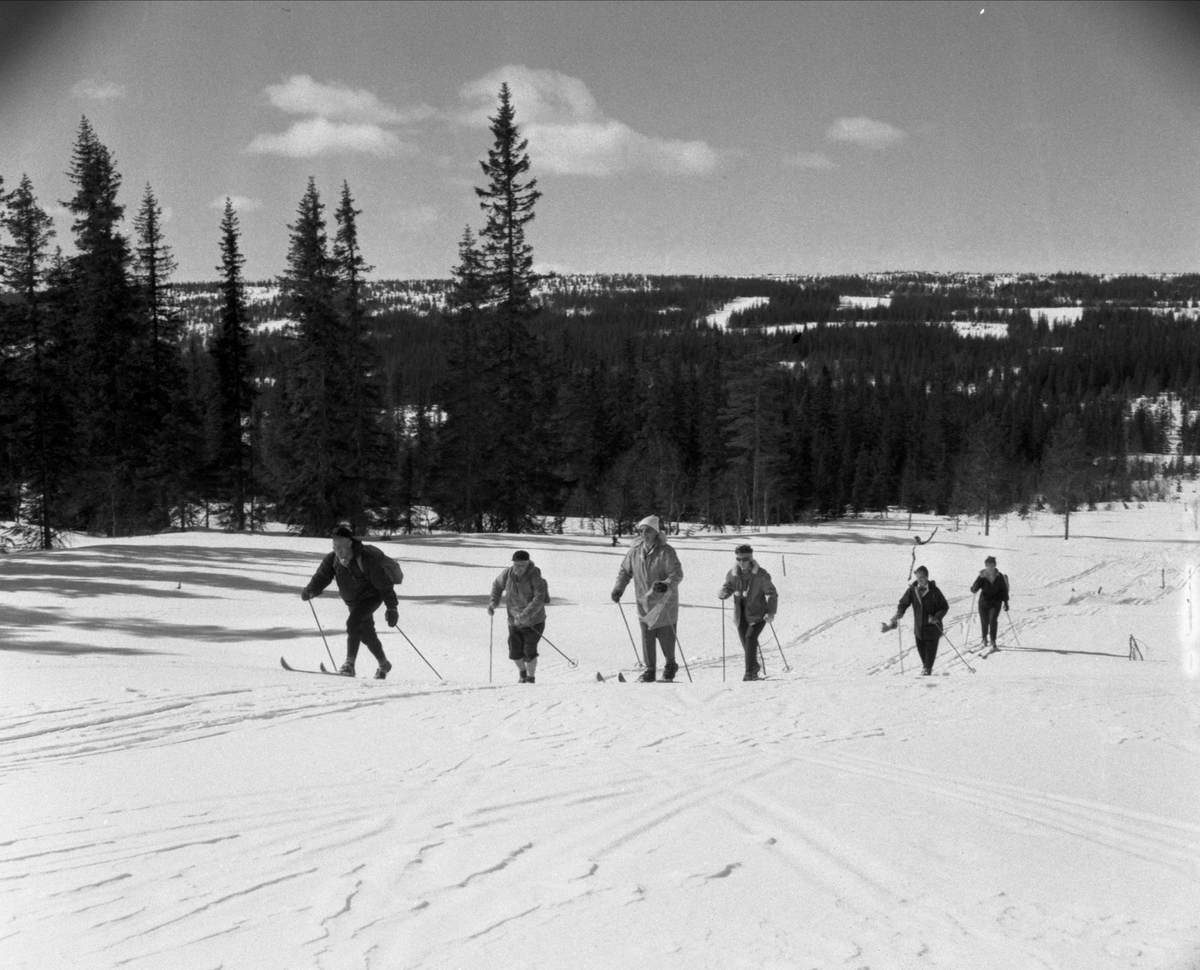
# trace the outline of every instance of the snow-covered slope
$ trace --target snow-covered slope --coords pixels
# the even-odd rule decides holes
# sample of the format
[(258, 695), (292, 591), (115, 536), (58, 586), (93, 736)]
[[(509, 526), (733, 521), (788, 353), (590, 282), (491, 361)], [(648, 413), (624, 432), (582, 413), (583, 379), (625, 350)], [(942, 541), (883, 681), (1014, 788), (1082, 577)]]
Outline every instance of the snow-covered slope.
[[(634, 650), (609, 592), (623, 550), (589, 534), (537, 537), (435, 535), (386, 545), (404, 563), (400, 626), (444, 679), (440, 680), (395, 630), (382, 634), (395, 669), (387, 682), (284, 672), (278, 657), (307, 668), (330, 662), (310, 608), (297, 597), (328, 543), (273, 534), (245, 537), (198, 533), (103, 542), (0, 558), (0, 950), (5, 968), (813, 968), (1194, 968), (1200, 958), (1200, 539), (1195, 508), (1179, 504), (1076, 515), (1068, 544), (1056, 518), (1000, 521), (989, 537), (944, 523), (927, 546), (936, 521), (877, 520), (767, 533), (751, 539), (782, 593), (764, 683), (741, 683), (735, 635), (715, 595), (741, 534), (676, 538), (684, 569), (680, 639), (691, 673), (675, 685), (596, 682), (595, 673), (636, 675)], [(489, 584), (517, 546), (528, 549), (551, 583), (549, 637), (577, 666), (546, 645), (536, 686), (516, 685), (498, 616), (489, 683)], [(934, 678), (919, 678), (909, 633), (880, 635), (914, 562), (926, 564), (954, 607)], [(1014, 585), (998, 655), (978, 660), (970, 583), (990, 552)], [(339, 662), (344, 607), (327, 593), (312, 604)], [(1147, 659), (1128, 660), (1131, 634)]]

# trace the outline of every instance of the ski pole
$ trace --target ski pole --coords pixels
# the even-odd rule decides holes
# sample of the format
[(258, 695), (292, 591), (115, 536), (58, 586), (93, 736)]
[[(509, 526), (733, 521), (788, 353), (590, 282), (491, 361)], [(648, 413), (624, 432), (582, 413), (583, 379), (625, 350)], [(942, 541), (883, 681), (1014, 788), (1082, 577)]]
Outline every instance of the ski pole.
[(777, 645), (784, 665), (785, 672), (790, 672), (791, 668), (787, 661), (780, 641), (774, 628), (773, 623), (769, 623), (773, 636), (776, 640)]
[(767, 673), (765, 663), (765, 659), (762, 648), (761, 643), (758, 643), (758, 653), (763, 676), (766, 677)]
[(494, 614), (489, 614), (490, 623), (489, 640), (489, 683), (492, 683), (493, 673), (494, 634)]
[(573, 660), (564, 653), (543, 633), (540, 637), (560, 654), (568, 663), (573, 668), (578, 666), (577, 661)]
[(944, 629), (939, 625), (942, 635), (951, 646), (958, 657), (964, 664), (969, 671), (974, 674), (977, 670), (973, 669), (950, 639), (945, 633)]
[(726, 628), (725, 605), (725, 600), (722, 599), (722, 677), (723, 683), (726, 679)]
[(1023, 648), (1017, 636), (1016, 630), (1012, 620), (1009, 611), (1005, 610), (1005, 612), (1009, 619), (1010, 624), (1010, 628), (1012, 632), (1018, 647)]
[(335, 670), (339, 667), (334, 660), (332, 653), (316, 613), (315, 608), (310, 598), (309, 604), (313, 614), (317, 627), (324, 642), (332, 664)]
[[(969, 644), (969, 632), (972, 620), (973, 617), (976, 611), (976, 601), (977, 593), (973, 593), (971, 611), (968, 617), (966, 628), (964, 634), (965, 641)], [(986, 628), (981, 632), (985, 639), (986, 639), (987, 634)]]
[(681, 644), (678, 637), (676, 625), (672, 625), (672, 630), (674, 634), (677, 648), (681, 659), (683, 660), (684, 666), (690, 682), (694, 682), (688, 665), (685, 657), (683, 653)]
[(901, 671), (902, 675), (904, 672), (904, 666), (903, 659), (904, 655), (903, 640), (903, 635), (899, 625), (897, 625), (898, 641), (898, 652)]
[(635, 653), (637, 667), (643, 667), (644, 665), (640, 656), (624, 611), (621, 603), (618, 599), (617, 604), (619, 608), (630, 639), (631, 645)]
[(439, 680), (443, 679), (441, 676), (408, 637), (401, 628), (397, 624), (396, 629), (400, 633), (413, 649), (430, 668), (435, 674)]

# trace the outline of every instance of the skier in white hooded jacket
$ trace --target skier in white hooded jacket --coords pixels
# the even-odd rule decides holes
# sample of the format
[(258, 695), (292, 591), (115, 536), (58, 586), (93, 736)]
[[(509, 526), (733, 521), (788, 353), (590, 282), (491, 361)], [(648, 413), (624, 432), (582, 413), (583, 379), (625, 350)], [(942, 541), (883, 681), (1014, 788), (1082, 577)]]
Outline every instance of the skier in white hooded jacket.
[(664, 657), (663, 681), (673, 681), (678, 668), (675, 657), (676, 633), (679, 605), (678, 588), (683, 576), (682, 566), (676, 552), (663, 538), (659, 517), (651, 515), (640, 521), (636, 528), (639, 536), (624, 558), (618, 572), (612, 595), (613, 602), (619, 602), (629, 582), (633, 580), (643, 644), (645, 670), (639, 680), (646, 682), (656, 681), (657, 671), (656, 644), (661, 644)]

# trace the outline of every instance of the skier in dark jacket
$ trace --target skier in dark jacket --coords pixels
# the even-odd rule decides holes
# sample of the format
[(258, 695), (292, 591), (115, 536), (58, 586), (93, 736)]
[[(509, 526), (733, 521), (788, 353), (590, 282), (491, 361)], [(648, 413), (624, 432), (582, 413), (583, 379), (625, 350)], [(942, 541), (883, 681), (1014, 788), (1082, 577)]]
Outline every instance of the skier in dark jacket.
[(978, 607), (982, 630), (983, 643), (982, 648), (986, 650), (990, 636), (991, 652), (999, 649), (996, 641), (999, 612), (1002, 606), (1006, 612), (1009, 608), (1009, 591), (1006, 577), (997, 569), (995, 556), (988, 556), (985, 560), (985, 568), (981, 571), (971, 587), (971, 592), (979, 594)]
[(923, 665), (923, 676), (931, 675), (937, 652), (939, 640), (942, 634), (942, 621), (949, 609), (949, 604), (934, 582), (930, 581), (927, 567), (920, 566), (915, 569), (915, 581), (908, 587), (898, 603), (896, 612), (884, 629), (894, 629), (910, 605), (913, 609), (915, 645)]
[(394, 628), (398, 623), (398, 604), (394, 586), (381, 561), (378, 550), (363, 544), (348, 528), (339, 527), (332, 538), (333, 551), (325, 556), (300, 597), (306, 601), (319, 594), (335, 579), (341, 597), (350, 610), (347, 622), (347, 654), (339, 673), (355, 677), (355, 663), (360, 643), (365, 643), (379, 664), (375, 677), (383, 680), (392, 667), (385, 655), (383, 647), (375, 629), (373, 614), (381, 604), (386, 604), (386, 623)]
[(745, 681), (759, 680), (759, 638), (765, 626), (773, 620), (778, 607), (778, 595), (769, 573), (754, 560), (752, 546), (742, 544), (735, 549), (736, 565), (729, 572), (718, 594), (720, 600), (734, 597), (734, 614), (740, 639), (745, 653)]
[(527, 552), (519, 549), (512, 555), (512, 565), (501, 572), (494, 581), (488, 607), (488, 614), (492, 616), (504, 597), (508, 616), (508, 636), (509, 656), (517, 666), (520, 683), (535, 683), (537, 661), (539, 656), (537, 646), (545, 628), (546, 614), (545, 608), (547, 587), (537, 566), (533, 564)]

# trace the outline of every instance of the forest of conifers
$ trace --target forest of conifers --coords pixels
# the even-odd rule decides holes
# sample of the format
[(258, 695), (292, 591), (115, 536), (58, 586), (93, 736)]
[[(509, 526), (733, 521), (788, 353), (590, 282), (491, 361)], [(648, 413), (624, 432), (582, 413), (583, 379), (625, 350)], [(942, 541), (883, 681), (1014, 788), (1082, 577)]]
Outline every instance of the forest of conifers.
[[(1090, 503), (1129, 500), (1191, 470), (1200, 444), (1200, 276), (989, 275), (906, 273), (814, 278), (535, 276), (528, 257), (500, 292), (493, 220), (477, 235), (467, 229), (446, 280), (371, 281), (349, 186), (341, 185), (332, 225), (311, 179), (280, 249), (288, 268), (278, 279), (249, 286), (241, 277), (237, 216), (230, 205), (212, 241), (224, 271), (213, 283), (176, 283), (158, 201), (148, 186), (127, 236), (112, 159), (86, 120), (80, 126), (71, 170), (74, 255), (52, 251), (53, 231), (29, 179), (0, 186), (0, 517), (17, 543), (48, 546), (69, 529), (121, 534), (194, 527), (256, 528), (271, 520), (317, 535), (344, 521), (360, 531), (553, 529), (566, 516), (584, 516), (621, 531), (646, 514), (703, 527), (759, 526), (902, 509), (989, 517), (1045, 505), (1058, 511)], [(503, 91), (495, 150), (524, 151), (514, 126), (505, 130)], [(1041, 313), (1066, 306), (1082, 308), (1076, 320), (1049, 324)], [(539, 193), (518, 180), (509, 186), (531, 211)], [(725, 323), (708, 318), (737, 299), (751, 297)]]

